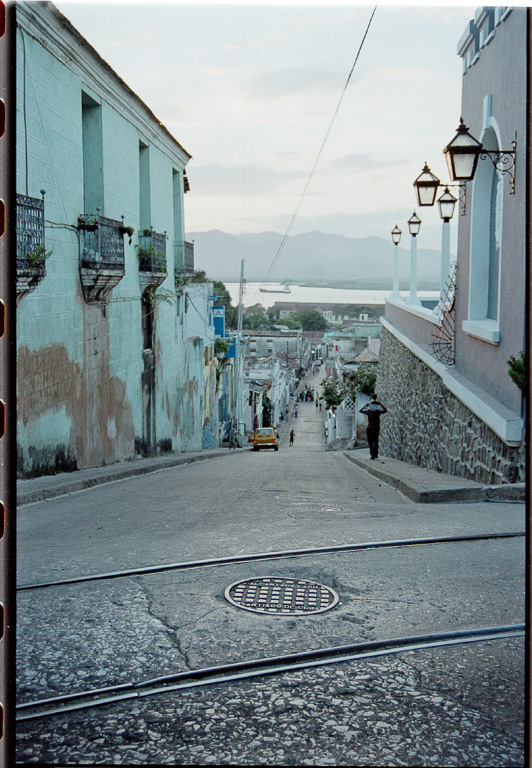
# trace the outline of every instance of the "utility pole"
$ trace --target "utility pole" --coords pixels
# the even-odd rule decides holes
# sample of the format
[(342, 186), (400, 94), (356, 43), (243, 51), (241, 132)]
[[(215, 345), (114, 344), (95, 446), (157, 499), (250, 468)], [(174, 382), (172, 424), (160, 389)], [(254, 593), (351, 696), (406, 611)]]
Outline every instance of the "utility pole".
[(276, 417), (276, 410), (274, 397), (275, 377), (275, 365), (276, 357), (275, 338), (272, 341), (272, 382), (271, 391), (272, 413), (272, 425), (275, 429)]
[[(239, 298), (236, 345), (235, 364), (236, 407), (236, 431), (240, 434), (240, 429), (243, 424), (243, 368), (241, 342), (243, 318), (243, 310), (244, 260), (241, 260), (241, 269), (239, 293)], [(244, 430), (242, 430), (242, 438), (244, 434)]]

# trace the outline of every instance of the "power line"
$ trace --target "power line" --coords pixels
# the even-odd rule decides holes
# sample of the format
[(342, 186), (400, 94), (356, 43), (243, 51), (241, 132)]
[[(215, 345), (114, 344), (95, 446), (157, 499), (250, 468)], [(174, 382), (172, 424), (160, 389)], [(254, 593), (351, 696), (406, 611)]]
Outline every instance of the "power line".
[(368, 33), (377, 8), (376, 5), (373, 10), (361, 42), (351, 70), (348, 76), (332, 118), (317, 156), (309, 175), (302, 193), (282, 241), (266, 275), (261, 285), (264, 285), (268, 280), (279, 258), (288, 238), (290, 232), (297, 217), (300, 208), (314, 174), (318, 165), (321, 155), (329, 137), (332, 128), (340, 108), (344, 96), (357, 63)]

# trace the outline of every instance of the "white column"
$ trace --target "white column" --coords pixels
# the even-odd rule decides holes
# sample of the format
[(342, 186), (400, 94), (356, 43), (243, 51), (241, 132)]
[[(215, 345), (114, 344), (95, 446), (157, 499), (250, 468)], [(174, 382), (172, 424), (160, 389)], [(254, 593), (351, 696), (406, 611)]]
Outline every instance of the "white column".
[(394, 264), (393, 287), (391, 295), (390, 293), (390, 298), (399, 299), (401, 298), (399, 291), (399, 248), (398, 244), (394, 244)]
[(444, 221), (442, 227), (442, 244), (441, 265), (440, 288), (440, 300), (443, 301), (447, 282), (449, 275), (450, 249), (450, 221)]
[(410, 287), (410, 295), (406, 302), (409, 305), (421, 306), (421, 302), (417, 296), (417, 240), (415, 235), (411, 235), (411, 264)]

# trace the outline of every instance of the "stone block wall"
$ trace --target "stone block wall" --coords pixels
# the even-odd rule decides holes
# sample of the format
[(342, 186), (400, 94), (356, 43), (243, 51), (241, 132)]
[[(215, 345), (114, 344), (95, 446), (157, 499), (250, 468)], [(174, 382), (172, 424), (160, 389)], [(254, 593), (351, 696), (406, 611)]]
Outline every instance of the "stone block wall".
[(383, 328), (377, 388), (378, 398), (388, 407), (388, 413), (381, 418), (380, 453), (408, 463), (490, 485), (525, 481), (525, 443), (518, 447), (509, 446), (447, 389), (438, 375), (427, 366), (388, 331)]

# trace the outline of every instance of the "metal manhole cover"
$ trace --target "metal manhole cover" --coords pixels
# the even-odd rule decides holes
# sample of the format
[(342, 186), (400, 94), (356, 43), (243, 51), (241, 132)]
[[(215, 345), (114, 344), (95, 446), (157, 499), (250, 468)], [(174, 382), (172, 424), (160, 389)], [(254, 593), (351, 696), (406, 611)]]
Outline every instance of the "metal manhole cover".
[(271, 615), (305, 615), (323, 612), (332, 608), (339, 602), (339, 595), (329, 587), (311, 581), (279, 577), (264, 577), (238, 581), (226, 588), (225, 597), (230, 603), (239, 608), (253, 612)]

